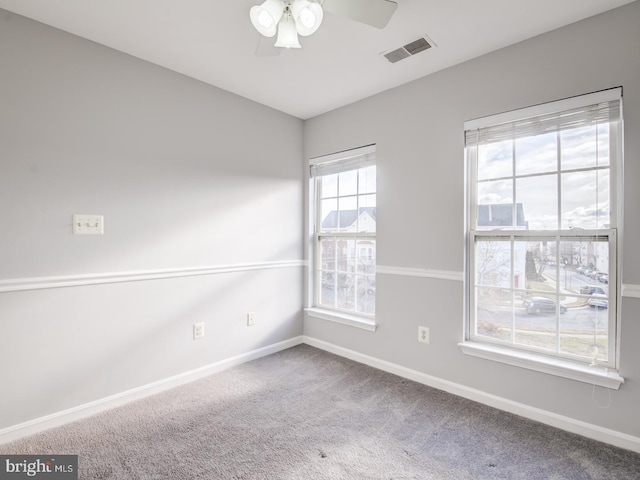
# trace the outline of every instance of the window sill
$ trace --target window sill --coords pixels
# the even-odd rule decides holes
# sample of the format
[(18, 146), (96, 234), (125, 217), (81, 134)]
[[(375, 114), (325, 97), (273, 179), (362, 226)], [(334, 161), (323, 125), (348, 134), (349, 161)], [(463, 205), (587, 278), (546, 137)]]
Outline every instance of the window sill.
[(376, 331), (377, 325), (374, 318), (363, 317), (335, 311), (317, 308), (308, 308), (304, 311), (311, 317), (326, 320), (374, 332)]
[(624, 380), (617, 372), (609, 370), (603, 367), (591, 367), (557, 359), (549, 358), (526, 352), (513, 350), (508, 348), (468, 341), (459, 344), (464, 354), (495, 361), (540, 372), (570, 379), (615, 390), (619, 389)]

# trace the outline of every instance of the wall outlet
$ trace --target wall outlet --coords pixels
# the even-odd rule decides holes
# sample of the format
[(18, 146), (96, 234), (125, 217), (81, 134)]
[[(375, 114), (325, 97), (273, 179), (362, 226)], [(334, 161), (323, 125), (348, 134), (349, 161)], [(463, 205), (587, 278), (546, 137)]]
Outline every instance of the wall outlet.
[(247, 315), (247, 326), (254, 326), (255, 324), (255, 313), (253, 312), (249, 312)]
[(423, 343), (427, 343), (428, 344), (430, 340), (430, 336), (429, 329), (428, 327), (420, 326), (418, 328), (418, 341)]
[(193, 338), (194, 340), (203, 338), (205, 335), (205, 324), (204, 322), (200, 322), (198, 323), (194, 323), (193, 326)]

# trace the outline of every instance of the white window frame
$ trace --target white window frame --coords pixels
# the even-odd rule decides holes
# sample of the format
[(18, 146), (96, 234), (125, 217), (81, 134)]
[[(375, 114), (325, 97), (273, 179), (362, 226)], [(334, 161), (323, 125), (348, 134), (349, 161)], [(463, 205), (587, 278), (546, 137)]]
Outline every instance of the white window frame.
[(321, 203), (319, 197), (320, 193), (318, 183), (320, 178), (324, 175), (334, 174), (376, 165), (376, 144), (361, 147), (314, 158), (309, 161), (310, 172), (309, 193), (309, 204), (310, 234), (309, 251), (310, 265), (308, 306), (305, 310), (308, 315), (312, 317), (327, 320), (374, 332), (377, 327), (374, 315), (320, 305), (319, 298), (321, 286), (321, 254), (320, 243), (322, 238), (326, 236), (352, 238), (357, 240), (363, 238), (376, 240), (376, 232), (351, 232), (347, 233), (335, 232), (325, 234), (320, 232), (320, 225), (321, 219), (319, 213)]
[[(614, 88), (465, 122), (465, 157), (467, 177), (466, 200), (465, 293), (465, 339), (460, 345), (465, 354), (577, 380), (618, 390), (624, 380), (618, 373), (619, 364), (620, 316), (622, 197), (622, 88)], [(478, 196), (477, 187), (477, 147), (483, 136), (493, 128), (492, 135), (504, 125), (505, 139), (512, 135), (509, 130), (525, 124), (524, 130), (528, 131), (529, 119), (547, 116), (555, 117), (558, 113), (610, 102), (614, 105), (619, 105), (619, 120), (610, 123), (610, 160), (609, 164), (610, 198), (610, 224), (608, 229), (588, 230), (523, 230), (516, 227), (490, 229), (477, 227)], [(537, 351), (511, 343), (495, 341), (488, 337), (476, 334), (475, 315), (475, 247), (477, 241), (493, 240), (510, 242), (512, 253), (514, 241), (548, 237), (556, 241), (607, 241), (609, 245), (609, 259), (608, 362), (590, 362), (580, 358)], [(517, 205), (513, 203), (513, 218), (515, 218)], [(556, 265), (556, 271), (559, 275), (560, 266)], [(559, 193), (558, 204), (562, 200)]]

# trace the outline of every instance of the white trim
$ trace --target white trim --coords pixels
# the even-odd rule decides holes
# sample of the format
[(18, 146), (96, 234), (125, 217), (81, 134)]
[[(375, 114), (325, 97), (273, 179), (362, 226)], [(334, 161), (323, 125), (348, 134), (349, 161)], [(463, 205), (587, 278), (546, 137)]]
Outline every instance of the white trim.
[(0, 280), (0, 293), (80, 286), (152, 280), (238, 272), (306, 266), (306, 262), (302, 260), (291, 260), (289, 261), (278, 261), (223, 265), (169, 269), (116, 272), (98, 273), (44, 277), (22, 278)]
[(438, 270), (406, 267), (384, 266), (379, 265), (375, 267), (377, 274), (393, 275), (404, 276), (440, 279), (445, 280), (458, 281), (462, 282), (464, 278), (463, 272), (456, 271)]
[(414, 370), (351, 350), (308, 336), (303, 336), (303, 343), (402, 377), (486, 405), (573, 433), (618, 447), (640, 453), (640, 437), (635, 436), (609, 429), (503, 398), (475, 389)]
[(622, 296), (625, 297), (636, 298), (640, 298), (640, 285), (628, 284), (623, 284), (622, 287)]
[(0, 430), (0, 444), (11, 442), (25, 436), (34, 434), (50, 428), (59, 426), (144, 398), (225, 370), (230, 368), (298, 345), (303, 343), (303, 336), (293, 338), (251, 351), (164, 379), (107, 397), (6, 428)]
[(498, 346), (470, 341), (459, 343), (460, 347), (465, 354), (540, 372), (611, 389), (618, 390), (624, 382), (624, 378), (614, 371), (601, 367), (593, 367), (573, 363), (559, 359), (542, 356), (520, 350), (509, 349)]
[(315, 308), (307, 308), (304, 310), (307, 315), (311, 317), (330, 321), (374, 332), (376, 331), (377, 325), (374, 318), (369, 318), (331, 310), (322, 309), (314, 307)]

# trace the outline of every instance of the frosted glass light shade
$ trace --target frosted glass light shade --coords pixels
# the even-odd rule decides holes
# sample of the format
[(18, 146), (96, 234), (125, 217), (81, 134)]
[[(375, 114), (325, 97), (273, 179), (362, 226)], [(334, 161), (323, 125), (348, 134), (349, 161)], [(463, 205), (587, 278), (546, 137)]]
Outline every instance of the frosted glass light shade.
[(319, 27), (323, 19), (323, 10), (320, 4), (306, 0), (294, 0), (291, 6), (292, 15), (296, 25), (297, 33), (303, 36), (307, 36), (313, 34)]
[(298, 39), (295, 23), (291, 15), (286, 14), (281, 20), (278, 26), (278, 34), (275, 47), (292, 48), (301, 48)]
[(250, 10), (250, 18), (253, 25), (259, 33), (267, 37), (272, 37), (275, 35), (278, 28), (278, 24), (283, 16), (284, 8), (284, 4), (283, 0), (267, 0), (259, 6), (253, 6)]

